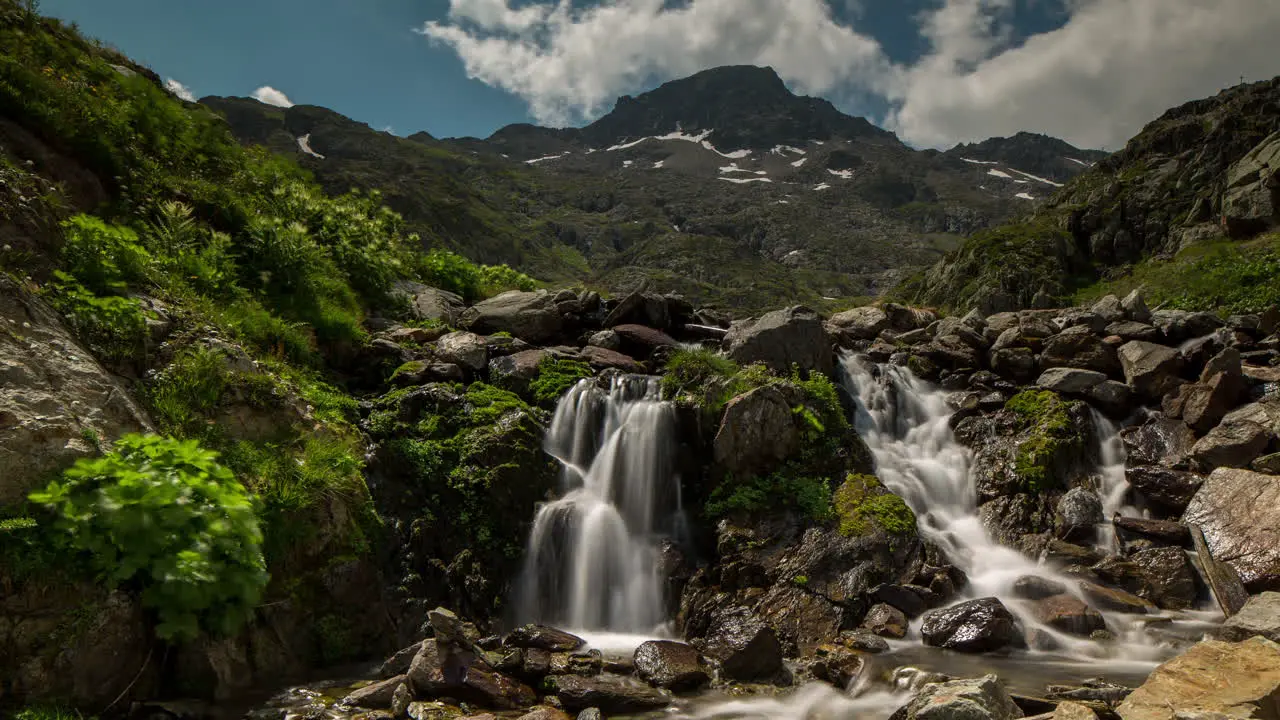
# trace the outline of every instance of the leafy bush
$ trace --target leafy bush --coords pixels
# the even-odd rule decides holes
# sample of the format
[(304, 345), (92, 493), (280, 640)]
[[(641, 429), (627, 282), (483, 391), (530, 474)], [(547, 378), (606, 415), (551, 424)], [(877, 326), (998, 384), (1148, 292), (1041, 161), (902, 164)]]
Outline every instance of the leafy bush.
[(137, 234), (127, 228), (108, 224), (99, 218), (81, 214), (66, 220), (62, 226), (64, 232), (63, 259), (67, 271), (73, 278), (92, 292), (99, 295), (121, 293), (131, 284), (145, 280), (152, 264), (152, 257), (139, 241)]
[[(668, 397), (673, 397), (688, 393), (698, 396), (705, 396), (711, 381), (731, 378), (741, 370), (738, 365), (714, 350), (706, 348), (677, 349), (667, 361), (662, 379), (664, 394)], [(722, 392), (728, 392), (727, 383)]]
[(530, 390), (535, 401), (541, 405), (553, 404), (582, 379), (592, 376), (592, 370), (587, 363), (577, 361), (547, 357), (539, 363), (537, 376), (530, 382)]
[(138, 587), (144, 604), (158, 615), (157, 635), (165, 640), (190, 640), (202, 632), (231, 633), (249, 618), (268, 579), (261, 550), (262, 538), (254, 500), (228, 469), (219, 463), (217, 454), (203, 449), (197, 442), (134, 434), (120, 438), (112, 452), (101, 458), (81, 459), (42, 492), (33, 493), (29, 498), (55, 515), (53, 526), (70, 548), (90, 554), (96, 567), (113, 586), (128, 583)]
[(714, 489), (705, 507), (706, 515), (711, 518), (719, 518), (738, 512), (752, 513), (773, 512), (784, 509), (797, 509), (812, 520), (821, 522), (830, 518), (832, 513), (830, 485), (826, 479), (806, 476), (791, 476), (783, 472), (778, 472), (765, 476), (757, 476), (741, 481), (724, 481)]
[(434, 287), (459, 295), (470, 303), (480, 298), (482, 281), (479, 270), (475, 264), (458, 254), (446, 250), (434, 249), (417, 258), (415, 262), (417, 274), (423, 282)]
[(488, 297), (509, 290), (533, 291), (537, 286), (537, 281), (523, 273), (513, 269), (505, 264), (500, 265), (479, 265), (479, 273), (481, 284), (481, 292)]
[(54, 308), (64, 315), (77, 336), (100, 358), (109, 361), (123, 361), (139, 357), (144, 351), (147, 338), (146, 315), (139, 301), (133, 298), (117, 296), (98, 296), (65, 273), (57, 271), (57, 282), (50, 288), (49, 299)]

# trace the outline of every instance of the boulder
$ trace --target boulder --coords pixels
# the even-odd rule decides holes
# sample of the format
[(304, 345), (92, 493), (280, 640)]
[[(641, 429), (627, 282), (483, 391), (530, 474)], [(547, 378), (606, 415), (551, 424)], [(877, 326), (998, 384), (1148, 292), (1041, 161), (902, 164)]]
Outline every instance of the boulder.
[(1093, 542), (1096, 537), (1096, 528), (1104, 521), (1102, 502), (1095, 491), (1081, 487), (1076, 487), (1071, 489), (1059, 499), (1056, 507), (1055, 524), (1058, 537), (1071, 542)]
[(707, 641), (704, 647), (705, 654), (719, 662), (723, 676), (741, 682), (766, 681), (775, 676), (783, 667), (782, 647), (773, 628), (746, 613), (721, 613), (716, 618), (707, 635)]
[(691, 646), (680, 642), (659, 640), (642, 643), (634, 653), (634, 665), (636, 672), (641, 678), (654, 685), (676, 691), (692, 690), (710, 681), (702, 659), (697, 650)]
[(646, 326), (631, 324), (614, 326), (613, 331), (619, 339), (619, 346), (618, 351), (633, 357), (647, 358), (660, 348), (676, 347), (678, 343), (667, 334), (659, 330)]
[(1141, 395), (1153, 399), (1159, 399), (1182, 382), (1179, 376), (1183, 361), (1177, 350), (1153, 343), (1140, 341), (1130, 341), (1119, 347), (1118, 354), (1126, 383)]
[(1233, 567), (1251, 593), (1280, 588), (1280, 477), (1240, 469), (1220, 468), (1212, 472), (1190, 503), (1183, 518), (1184, 523), (1198, 525), (1214, 558)]
[(634, 292), (620, 299), (603, 321), (603, 327), (610, 328), (626, 324), (642, 325), (667, 330), (675, 325), (671, 308), (666, 297), (652, 293)]
[(901, 611), (908, 618), (920, 617), (930, 607), (922, 597), (922, 592), (927, 590), (918, 586), (908, 586), (885, 583), (877, 586), (872, 590), (869, 597), (872, 602), (882, 603)]
[(534, 344), (547, 344), (556, 339), (562, 330), (563, 322), (552, 295), (544, 291), (529, 292), (519, 291), (509, 291), (478, 303), (464, 311), (458, 319), (461, 327), (480, 334), (492, 334), (498, 332), (507, 332), (516, 337)]
[(1057, 581), (1032, 575), (1017, 578), (1012, 587), (1012, 594), (1016, 597), (1031, 600), (1040, 600), (1067, 593), (1068, 589), (1066, 585)]
[(1194, 608), (1198, 595), (1196, 574), (1185, 551), (1178, 547), (1157, 547), (1140, 550), (1132, 554), (1129, 560), (1140, 568), (1150, 588), (1151, 600), (1159, 607), (1171, 610), (1184, 610)]
[(890, 327), (895, 330), (905, 332), (926, 327), (938, 319), (936, 313), (923, 309), (911, 308), (895, 303), (886, 303), (881, 306), (888, 318)]
[(767, 313), (757, 319), (735, 322), (726, 336), (723, 344), (728, 356), (741, 365), (763, 363), (775, 372), (789, 374), (794, 364), (802, 370), (810, 370), (828, 374), (835, 368), (831, 342), (817, 313), (803, 306), (795, 306), (790, 308)]
[(990, 351), (989, 362), (992, 370), (1003, 377), (1007, 377), (1019, 383), (1030, 381), (1035, 375), (1038, 365), (1034, 351), (1029, 348), (1017, 347)]
[(532, 349), (493, 359), (489, 364), (489, 378), (491, 383), (520, 394), (527, 392), (530, 383), (539, 373), (539, 365), (549, 356), (546, 351), (539, 349)]
[(1264, 592), (1249, 599), (1241, 610), (1227, 619), (1214, 633), (1218, 639), (1233, 642), (1245, 641), (1254, 636), (1260, 636), (1275, 642), (1280, 642), (1280, 592)]
[(1130, 465), (1149, 465), (1171, 467), (1183, 465), (1196, 441), (1195, 435), (1183, 422), (1155, 413), (1143, 425), (1125, 428), (1120, 434)]
[(815, 658), (809, 668), (814, 677), (841, 689), (849, 689), (861, 674), (865, 666), (862, 655), (846, 647), (835, 645), (823, 645), (816, 649)]
[(462, 297), (456, 294), (411, 281), (402, 281), (395, 284), (392, 293), (408, 303), (410, 315), (413, 319), (421, 321), (435, 321), (444, 326), (456, 326), (466, 306)]
[(635, 679), (611, 674), (604, 674), (594, 677), (584, 677), (573, 675), (555, 676), (553, 682), (556, 694), (565, 710), (572, 712), (595, 708), (605, 715), (642, 713), (667, 707), (672, 699), (668, 693)]
[(1153, 509), (1172, 516), (1180, 516), (1203, 483), (1203, 477), (1197, 474), (1154, 465), (1142, 465), (1126, 468), (1126, 478), (1133, 490)]
[(584, 646), (587, 642), (579, 637), (567, 632), (546, 626), (529, 624), (512, 630), (504, 639), (504, 644), (511, 647), (534, 648), (554, 652), (571, 652)]
[(906, 636), (908, 628), (908, 622), (904, 612), (888, 604), (881, 603), (872, 607), (864, 618), (861, 627), (866, 630), (882, 637), (900, 639)]
[(646, 371), (643, 366), (631, 357), (620, 352), (590, 345), (583, 348), (580, 354), (581, 358), (594, 368), (598, 370), (613, 368), (629, 374), (642, 374)]
[(496, 671), (470, 651), (454, 648), (451, 639), (441, 638), (437, 630), (438, 637), (424, 641), (407, 674), (408, 683), (417, 697), (447, 697), (499, 710), (512, 710), (532, 706), (537, 700), (537, 694), (529, 687)]
[(447, 334), (439, 338), (436, 347), (436, 353), (439, 358), (445, 361), (459, 366), (473, 372), (480, 372), (486, 367), (488, 360), (488, 349), (484, 338), (471, 332), (460, 331)]
[(997, 598), (989, 597), (966, 602), (947, 608), (933, 611), (924, 615), (921, 630), (925, 644), (961, 652), (978, 653), (1001, 649), (1016, 642), (1019, 635), (1013, 616)]
[(1069, 701), (1061, 701), (1053, 711), (1052, 720), (1097, 720), (1098, 716), (1091, 708), (1080, 703)]
[(1156, 541), (1161, 544), (1176, 547), (1191, 547), (1191, 537), (1186, 526), (1177, 522), (1128, 517), (1116, 515), (1113, 520), (1113, 524), (1117, 531), (1122, 534), (1130, 534)]
[(1255, 459), (1264, 453), (1280, 431), (1280, 401), (1266, 400), (1241, 407), (1227, 414), (1219, 425), (1198, 441), (1190, 453), (1193, 463), (1206, 472), (1217, 467), (1246, 467)]
[(1142, 685), (1127, 697), (1115, 712), (1124, 720), (1171, 720), (1186, 717), (1274, 718), (1280, 703), (1280, 646), (1260, 636), (1238, 643), (1230, 643), (1214, 640), (1200, 642), (1182, 654), (1158, 666)]
[(1124, 319), (1125, 313), (1121, 299), (1114, 295), (1107, 295), (1094, 303), (1090, 310), (1091, 313), (1101, 318), (1104, 322), (1109, 323)]
[(1071, 594), (1061, 594), (1038, 600), (1034, 607), (1035, 616), (1040, 622), (1059, 631), (1087, 637), (1096, 630), (1106, 630), (1106, 624), (1102, 614)]
[(802, 429), (797, 425), (793, 409), (801, 398), (791, 396), (786, 389), (777, 385), (768, 385), (750, 391), (731, 400), (726, 406), (713, 445), (713, 455), (716, 463), (737, 477), (747, 477), (766, 474), (799, 448), (802, 441)]
[(379, 670), (379, 675), (384, 679), (407, 673), (413, 659), (421, 648), (421, 641), (396, 652), (383, 663)]
[[(1173, 417), (1181, 417), (1187, 425), (1200, 433), (1207, 433), (1217, 426), (1237, 402), (1243, 389), (1242, 377), (1238, 364), (1236, 373), (1219, 373), (1204, 381), (1183, 386), (1173, 394), (1166, 397), (1165, 408), (1167, 414)], [(1234, 348), (1228, 351), (1235, 352)]]
[(1109, 337), (1118, 337), (1126, 341), (1130, 340), (1155, 341), (1162, 339), (1162, 334), (1156, 327), (1143, 323), (1131, 321), (1122, 321), (1108, 325), (1105, 329), (1103, 335)]
[(1023, 717), (1023, 713), (995, 675), (987, 675), (981, 678), (956, 680), (926, 684), (908, 704), (893, 714), (892, 720), (1012, 720)]
[(1055, 367), (1044, 371), (1036, 382), (1037, 386), (1063, 394), (1074, 395), (1085, 395), (1094, 387), (1108, 380), (1107, 375), (1095, 371), (1061, 367)]
[(881, 308), (873, 306), (864, 306), (837, 313), (830, 318), (829, 323), (844, 335), (855, 340), (873, 340), (884, 330), (889, 327), (889, 319), (887, 315)]
[(1141, 323), (1149, 323), (1152, 318), (1152, 314), (1145, 302), (1144, 298), (1140, 289), (1133, 289), (1126, 297), (1121, 300), (1121, 308), (1126, 318), (1131, 321)]
[(1047, 339), (1040, 357), (1041, 367), (1045, 369), (1063, 367), (1094, 371), (1111, 376), (1118, 376), (1121, 368), (1116, 349), (1104, 341), (1085, 326), (1070, 327)]
[(403, 684), (407, 684), (408, 680), (407, 675), (400, 675), (381, 681), (372, 683), (349, 693), (341, 702), (342, 705), (364, 708), (374, 710), (391, 708), (394, 697), (398, 688)]
[[(573, 716), (557, 708), (546, 706), (538, 706), (530, 709), (524, 714), (519, 716), (516, 720), (573, 720)], [(466, 720), (474, 720), (472, 717)]]
[(856, 651), (872, 654), (878, 654), (890, 651), (890, 645), (881, 637), (861, 631), (847, 631), (840, 633), (838, 639), (842, 645)]
[(1226, 188), (1222, 197), (1222, 224), (1231, 237), (1248, 237), (1280, 223), (1280, 131), (1266, 138), (1226, 171)]
[(617, 333), (611, 329), (599, 331), (590, 335), (588, 339), (587, 345), (615, 351), (619, 349), (621, 345), (621, 340)]
[(1079, 581), (1079, 587), (1086, 600), (1092, 605), (1104, 610), (1133, 614), (1144, 614), (1154, 611), (1155, 607), (1152, 603), (1131, 593), (1115, 588), (1106, 587), (1086, 581)]

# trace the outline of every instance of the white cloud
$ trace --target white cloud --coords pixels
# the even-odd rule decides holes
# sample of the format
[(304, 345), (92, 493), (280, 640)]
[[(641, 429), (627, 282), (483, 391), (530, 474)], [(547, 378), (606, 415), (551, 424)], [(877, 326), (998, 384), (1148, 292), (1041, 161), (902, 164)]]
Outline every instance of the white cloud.
[[(686, 0), (676, 5), (662, 0), (616, 0), (581, 8), (572, 0), (542, 0), (513, 7), (510, 0), (451, 0), (447, 19), (426, 23), (419, 32), (459, 54), (469, 76), (522, 97), (539, 123), (561, 125), (590, 120), (607, 110), (618, 95), (640, 91), (652, 84), (720, 65), (741, 64), (771, 65), (795, 91), (837, 99), (874, 97), (888, 102), (891, 108), (883, 123), (913, 145), (939, 147), (1027, 130), (1052, 134), (1081, 146), (1116, 148), (1167, 108), (1188, 100), (1211, 95), (1244, 75), (1257, 80), (1280, 73), (1280, 55), (1273, 50), (1280, 33), (1280, 3), (1275, 0), (1058, 0), (1067, 19), (1061, 28), (1016, 42), (1010, 24), (1014, 0), (939, 0), (935, 8), (918, 16), (918, 31), (931, 50), (907, 67), (890, 64), (879, 42), (856, 29), (873, 4), (852, 0)], [(849, 25), (832, 16), (832, 6), (860, 8)]]
[[(1238, 81), (1241, 74), (1256, 80), (1280, 74), (1280, 56), (1275, 49), (1280, 32), (1280, 3), (1275, 0), (1233, 0), (1225, 5), (1218, 0), (1077, 0), (1067, 23), (1058, 30), (1033, 36), (1020, 46), (984, 58), (968, 69), (946, 62), (947, 50), (938, 51), (912, 68), (890, 96), (897, 107), (886, 124), (905, 139), (919, 145), (942, 146), (1030, 129), (1059, 137), (1080, 146), (1116, 149), (1164, 110), (1188, 100), (1208, 96)], [(951, 0), (948, 5), (970, 4), (972, 0)]]
[(286, 108), (292, 107), (294, 105), (284, 93), (270, 86), (262, 86), (251, 93), (251, 97), (265, 104)]
[(451, 0), (448, 22), (427, 22), (420, 31), (430, 39), (453, 48), (463, 60), (469, 76), (522, 97), (540, 122), (561, 125), (599, 115), (618, 96), (654, 77), (666, 79), (685, 76), (706, 68), (734, 64), (769, 65), (800, 92), (822, 93), (853, 82), (879, 87), (892, 71), (877, 42), (835, 21), (825, 0), (692, 0), (671, 8), (662, 0), (619, 0), (586, 8), (575, 8), (569, 0), (512, 8), (507, 0)]
[(164, 82), (164, 86), (170, 93), (183, 100), (189, 102), (194, 102), (196, 98), (193, 92), (187, 86), (173, 78), (166, 78)]

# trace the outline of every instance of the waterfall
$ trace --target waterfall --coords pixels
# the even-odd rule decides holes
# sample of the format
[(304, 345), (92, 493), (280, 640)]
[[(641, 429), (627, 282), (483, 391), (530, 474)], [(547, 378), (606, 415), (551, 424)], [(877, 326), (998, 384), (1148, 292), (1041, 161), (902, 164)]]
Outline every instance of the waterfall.
[(648, 634), (660, 634), (666, 618), (660, 557), (661, 541), (679, 534), (683, 523), (679, 479), (675, 467), (675, 414), (671, 404), (661, 401), (657, 377), (616, 376), (604, 390), (592, 379), (583, 380), (559, 401), (544, 449), (562, 464), (562, 496), (540, 507), (534, 519), (518, 589), (516, 613), (522, 620), (547, 623), (583, 631)]
[[(1034, 575), (1059, 581), (1073, 594), (1082, 598), (1076, 580), (991, 539), (979, 516), (974, 480), (971, 476), (972, 453), (955, 439), (949, 423), (952, 413), (943, 391), (915, 377), (907, 368), (891, 365), (876, 365), (862, 358), (847, 355), (843, 361), (846, 385), (856, 403), (855, 426), (871, 450), (879, 478), (891, 490), (902, 497), (918, 516), (920, 533), (941, 548), (951, 562), (964, 571), (970, 580), (962, 600), (983, 597), (998, 597), (1027, 629), (1035, 628), (1053, 639), (1059, 653), (1080, 658), (1110, 657), (1119, 660), (1156, 661), (1164, 653), (1145, 638), (1135, 617), (1102, 610), (1109, 628), (1117, 635), (1118, 641), (1106, 647), (1092, 641), (1053, 630), (1037, 620), (1029, 604), (1011, 595), (1014, 582), (1020, 577)], [(1124, 476), (1124, 453), (1115, 424), (1097, 416), (1101, 462), (1098, 472), (1098, 490), (1104, 501), (1104, 525), (1110, 526), (1110, 513), (1131, 511), (1122, 506), (1127, 486)]]

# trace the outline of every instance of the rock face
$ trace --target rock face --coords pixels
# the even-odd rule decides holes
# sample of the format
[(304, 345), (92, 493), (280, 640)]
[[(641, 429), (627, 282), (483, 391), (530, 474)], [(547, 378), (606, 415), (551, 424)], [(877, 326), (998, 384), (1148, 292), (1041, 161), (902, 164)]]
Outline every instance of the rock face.
[(1012, 720), (1023, 716), (1022, 711), (1015, 703), (996, 676), (988, 675), (981, 678), (926, 684), (912, 701), (892, 715), (893, 720)]
[(639, 646), (634, 655), (634, 664), (637, 674), (643, 679), (654, 685), (676, 691), (690, 690), (699, 687), (710, 680), (698, 651), (688, 644), (671, 641), (648, 641)]
[(1280, 592), (1265, 592), (1249, 599), (1241, 610), (1226, 620), (1217, 630), (1215, 634), (1219, 639), (1232, 642), (1244, 641), (1255, 636), (1260, 636), (1275, 642), (1280, 642)]
[(921, 631), (924, 640), (927, 645), (965, 652), (977, 653), (998, 650), (1015, 642), (1019, 636), (1013, 616), (997, 598), (982, 598), (928, 613), (924, 616)]
[(408, 303), (412, 317), (417, 320), (436, 321), (445, 326), (455, 326), (466, 306), (462, 298), (456, 294), (410, 281), (402, 281), (395, 285), (394, 292), (404, 298)]
[(797, 450), (803, 438), (792, 409), (801, 398), (776, 385), (769, 385), (749, 392), (730, 401), (726, 407), (714, 443), (714, 459), (732, 473), (745, 477), (755, 474), (767, 474), (777, 464)]
[(1280, 477), (1237, 469), (1219, 468), (1211, 474), (1192, 500), (1184, 516), (1184, 522), (1199, 525), (1215, 559), (1231, 565), (1251, 592), (1280, 588)]
[(530, 292), (509, 291), (483, 301), (465, 310), (459, 318), (459, 325), (476, 333), (491, 334), (498, 332), (507, 332), (520, 339), (537, 344), (554, 340), (562, 328), (562, 320), (554, 302), (554, 297), (545, 291)]
[(1126, 382), (1138, 393), (1149, 398), (1158, 399), (1181, 383), (1178, 375), (1182, 364), (1181, 355), (1174, 349), (1148, 342), (1132, 341), (1121, 346), (1118, 351)]
[(1226, 187), (1222, 202), (1222, 221), (1229, 234), (1236, 237), (1243, 237), (1259, 232), (1280, 223), (1280, 131), (1264, 140), (1246, 155), (1229, 168), (1226, 178)]
[(1201, 642), (1183, 654), (1159, 666), (1142, 686), (1129, 695), (1115, 711), (1124, 720), (1173, 720), (1183, 714), (1246, 718), (1274, 718), (1280, 705), (1280, 646), (1260, 636), (1240, 643), (1229, 643), (1213, 640)]
[(818, 314), (803, 306), (796, 306), (787, 309), (770, 312), (756, 319), (737, 322), (730, 329), (724, 340), (724, 348), (731, 359), (742, 365), (761, 363), (782, 374), (790, 374), (793, 363), (801, 369), (830, 373), (834, 362), (830, 339)]
[(1198, 588), (1195, 572), (1184, 551), (1176, 547), (1147, 548), (1136, 552), (1131, 557), (1132, 562), (1140, 567), (1151, 588), (1150, 597), (1159, 607), (1174, 610), (1181, 610), (1193, 607), (1198, 596)]
[(23, 502), (28, 492), (77, 460), (96, 452), (91, 436), (107, 444), (128, 433), (149, 431), (152, 425), (142, 409), (130, 399), (129, 393), (81, 346), (50, 307), (5, 276), (0, 276), (0, 389), (0, 466), (6, 470), (0, 475), (0, 504), (7, 505)]

